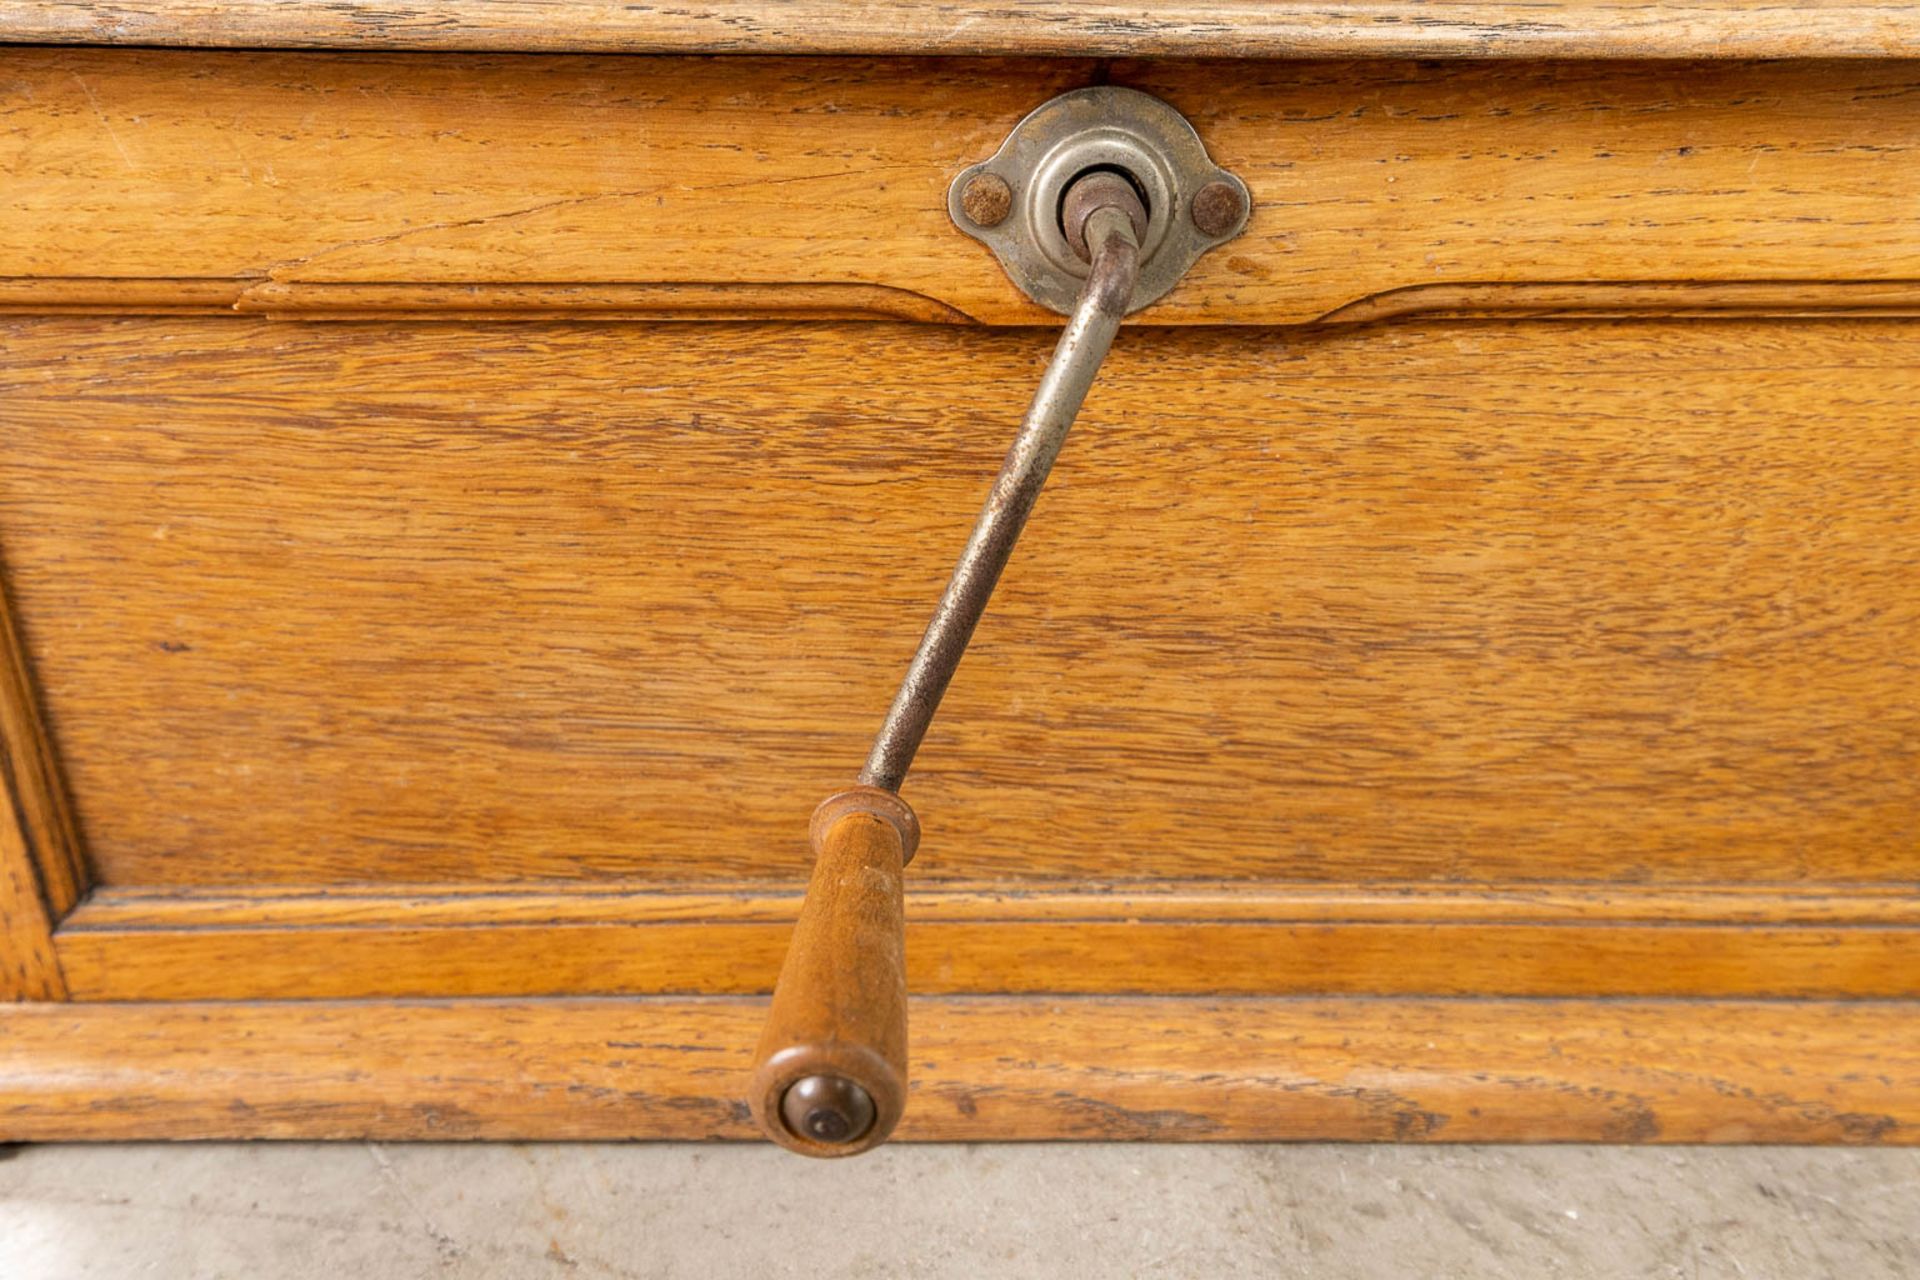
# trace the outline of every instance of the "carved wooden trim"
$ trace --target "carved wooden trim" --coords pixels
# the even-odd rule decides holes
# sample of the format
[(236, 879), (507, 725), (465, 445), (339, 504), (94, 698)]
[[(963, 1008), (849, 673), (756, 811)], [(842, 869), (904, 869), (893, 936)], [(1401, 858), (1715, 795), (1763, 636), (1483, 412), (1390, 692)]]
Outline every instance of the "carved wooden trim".
[[(1008, 1139), (1920, 1143), (1920, 1002), (1851, 1003), (1600, 1000), (1342, 1000), (1002, 997), (915, 999), (912, 1009), (913, 1090), (897, 1140), (972, 1141)], [(764, 1000), (700, 999), (153, 1005), (21, 1005), (0, 1009), (0, 1140), (207, 1138), (404, 1139), (741, 1139), (754, 1137), (742, 1096)]]
[[(0, 277), (0, 315), (240, 315), (287, 321), (883, 321), (967, 325), (978, 323), (970, 315), (926, 295), (880, 285), (623, 282), (581, 283), (248, 281), (198, 278)], [(1920, 281), (1677, 281), (1492, 283), (1408, 286), (1346, 304), (1318, 319), (1321, 324), (1361, 324), (1409, 318), (1488, 319), (1920, 317)]]
[[(1166, 325), (1274, 325), (1419, 312), (1804, 314), (1863, 306), (1878, 314), (1911, 306), (1920, 267), (1920, 100), (1913, 62), (1591, 66), (1370, 63), (1245, 63), (1224, 79), (1214, 63), (1021, 61), (392, 56), (17, 48), (0, 52), (19, 101), (9, 123), (37, 146), (0, 159), (9, 194), (0, 221), (0, 304), (85, 309), (234, 307), (279, 316), (755, 318), (858, 317), (1058, 325), (1009, 283), (992, 254), (952, 225), (945, 198), (952, 175), (989, 151), (1024, 112), (1064, 89), (1104, 79), (1158, 95), (1190, 115), (1216, 160), (1247, 179), (1255, 206), (1245, 234), (1199, 263), (1141, 322)], [(1840, 297), (1837, 281), (1875, 289)]]
[(1833, 281), (1684, 281), (1513, 283), (1424, 285), (1392, 290), (1343, 306), (1323, 317), (1322, 323), (1365, 323), (1404, 318), (1661, 318), (1675, 316), (1734, 318), (1798, 318), (1852, 316), (1906, 317), (1920, 315), (1919, 280), (1875, 282)]
[(246, 286), (235, 298), (233, 310), (289, 320), (419, 319), (442, 320), (900, 320), (923, 323), (970, 324), (970, 316), (937, 300), (906, 289), (864, 284), (635, 283), (547, 284), (448, 283), (444, 282), (378, 283), (269, 281)]

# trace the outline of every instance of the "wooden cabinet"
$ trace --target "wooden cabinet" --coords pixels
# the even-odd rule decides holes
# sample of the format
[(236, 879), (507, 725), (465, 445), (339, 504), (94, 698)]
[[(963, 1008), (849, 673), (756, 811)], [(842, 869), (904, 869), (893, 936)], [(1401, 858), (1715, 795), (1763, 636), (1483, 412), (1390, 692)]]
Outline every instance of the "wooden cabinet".
[(0, 6), (0, 543), (11, 630), (0, 671), (0, 1072), (0, 1137), (215, 1136), (746, 1137), (746, 1065), (806, 882), (808, 808), (854, 772), (1048, 354), (1055, 325), (947, 215), (947, 185), (1044, 100), (1095, 82), (1139, 88), (1176, 106), (1253, 195), (1250, 225), (1125, 326), (906, 788), (926, 829), (906, 890), (914, 1088), (900, 1136), (1913, 1141), (1920, 1102), (1920, 67), (1919, 10), (1588, 7), (1449, 6), (1455, 21), (1415, 27), (1321, 7), (1197, 5), (1137, 27), (1035, 0), (940, 30), (878, 7), (742, 6), (736, 21), (594, 5), (440, 4), (405, 5)]

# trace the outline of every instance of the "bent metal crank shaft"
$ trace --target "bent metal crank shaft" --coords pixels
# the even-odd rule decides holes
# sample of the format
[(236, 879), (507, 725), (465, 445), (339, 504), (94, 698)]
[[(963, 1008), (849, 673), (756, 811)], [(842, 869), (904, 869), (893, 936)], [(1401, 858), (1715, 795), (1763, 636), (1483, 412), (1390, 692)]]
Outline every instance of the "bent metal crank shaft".
[(1166, 294), (1200, 255), (1241, 233), (1250, 210), (1245, 183), (1212, 162), (1190, 123), (1165, 102), (1133, 90), (1105, 85), (1062, 94), (1020, 120), (995, 154), (959, 173), (949, 192), (949, 212), (958, 228), (991, 248), (1014, 283), (1037, 303), (1068, 315), (1065, 329), (854, 786), (823, 801), (810, 822), (814, 868), (754, 1061), (749, 1103), (763, 1132), (794, 1151), (816, 1156), (847, 1156), (875, 1147), (891, 1134), (907, 1102), (907, 991), (904, 964), (903, 872), (919, 844), (918, 818), (897, 794), (1124, 316)]

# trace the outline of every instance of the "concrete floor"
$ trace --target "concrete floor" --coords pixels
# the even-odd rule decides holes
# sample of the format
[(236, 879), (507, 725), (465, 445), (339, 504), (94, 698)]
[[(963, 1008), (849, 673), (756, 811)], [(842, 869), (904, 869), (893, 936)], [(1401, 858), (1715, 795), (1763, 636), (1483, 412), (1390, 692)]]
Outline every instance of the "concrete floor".
[(896, 1146), (846, 1164), (817, 1164), (754, 1146), (210, 1144), (2, 1148), (0, 1166), (0, 1275), (10, 1280), (101, 1276), (375, 1280), (403, 1277), (967, 1277), (1507, 1277), (1764, 1277), (1859, 1280), (1920, 1275), (1920, 1150), (1729, 1148), (1206, 1146)]

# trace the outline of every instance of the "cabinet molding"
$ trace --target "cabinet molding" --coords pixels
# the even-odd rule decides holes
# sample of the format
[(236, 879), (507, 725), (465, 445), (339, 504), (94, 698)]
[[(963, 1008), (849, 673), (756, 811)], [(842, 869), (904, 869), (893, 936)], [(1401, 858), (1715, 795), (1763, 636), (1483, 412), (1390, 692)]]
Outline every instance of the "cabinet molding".
[[(483, 282), (322, 282), (90, 277), (17, 277), (0, 279), (0, 316), (99, 315), (103, 316), (244, 315), (283, 321), (633, 322), (792, 321), (899, 321), (970, 326), (973, 318), (932, 298), (903, 289), (861, 284), (704, 284), (648, 283), (502, 284)], [(1920, 317), (1920, 280), (1856, 281), (1757, 281), (1424, 285), (1393, 289), (1338, 307), (1317, 321), (1327, 325), (1364, 324), (1402, 319), (1811, 318)]]
[(1206, 61), (1101, 65), (1091, 60), (720, 59), (382, 55), (0, 48), (0, 70), (16, 86), (0, 148), (0, 278), (231, 282), (242, 308), (278, 314), (594, 310), (665, 316), (863, 316), (1029, 326), (1056, 322), (1008, 281), (990, 251), (952, 227), (944, 197), (953, 175), (989, 153), (1028, 109), (1066, 89), (1107, 80), (1159, 96), (1192, 118), (1214, 160), (1247, 180), (1254, 208), (1245, 234), (1206, 258), (1144, 317), (1149, 325), (1300, 325), (1389, 294), (1403, 307), (1436, 286), (1498, 307), (1501, 289), (1551, 290), (1551, 306), (1592, 289), (1634, 288), (1633, 308), (1731, 286), (1792, 310), (1838, 281), (1910, 292), (1920, 276), (1920, 63), (1638, 64), (1248, 63), (1226, 77)]
[(7, 0), (0, 4), (0, 38), (13, 41), (219, 47), (735, 54), (1001, 54), (1121, 57), (1312, 57), (1700, 59), (1804, 57), (1910, 57), (1920, 53), (1920, 6), (1900, 2), (1757, 6), (1737, 0), (1708, 0), (1652, 5), (1615, 0), (1537, 0), (1533, 3), (1395, 0), (1359, 5), (1277, 0), (1187, 0), (1144, 7), (1112, 0), (977, 0), (929, 5), (916, 0), (741, 0), (719, 5), (668, 6), (597, 0), (85, 0)]
[[(1069, 886), (1029, 880), (998, 884), (910, 887), (907, 968), (913, 991), (927, 994), (1394, 995), (1654, 996), (1844, 998), (1920, 997), (1920, 890), (1855, 886), (1645, 888), (1570, 884), (1450, 886), (1150, 882)], [(768, 993), (799, 907), (799, 886), (618, 887), (604, 884), (511, 890), (471, 885), (416, 886), (406, 890), (99, 892), (64, 921), (55, 941), (76, 1001), (694, 994), (736, 995)]]
[[(1354, 999), (919, 998), (912, 1001), (912, 1095), (896, 1141), (989, 1141), (998, 1139), (1703, 1142), (1920, 1143), (1920, 1003)], [(741, 1098), (764, 1000), (708, 999), (137, 1005), (20, 1005), (0, 1008), (0, 1139), (16, 1141), (139, 1139), (740, 1139), (755, 1136)]]

